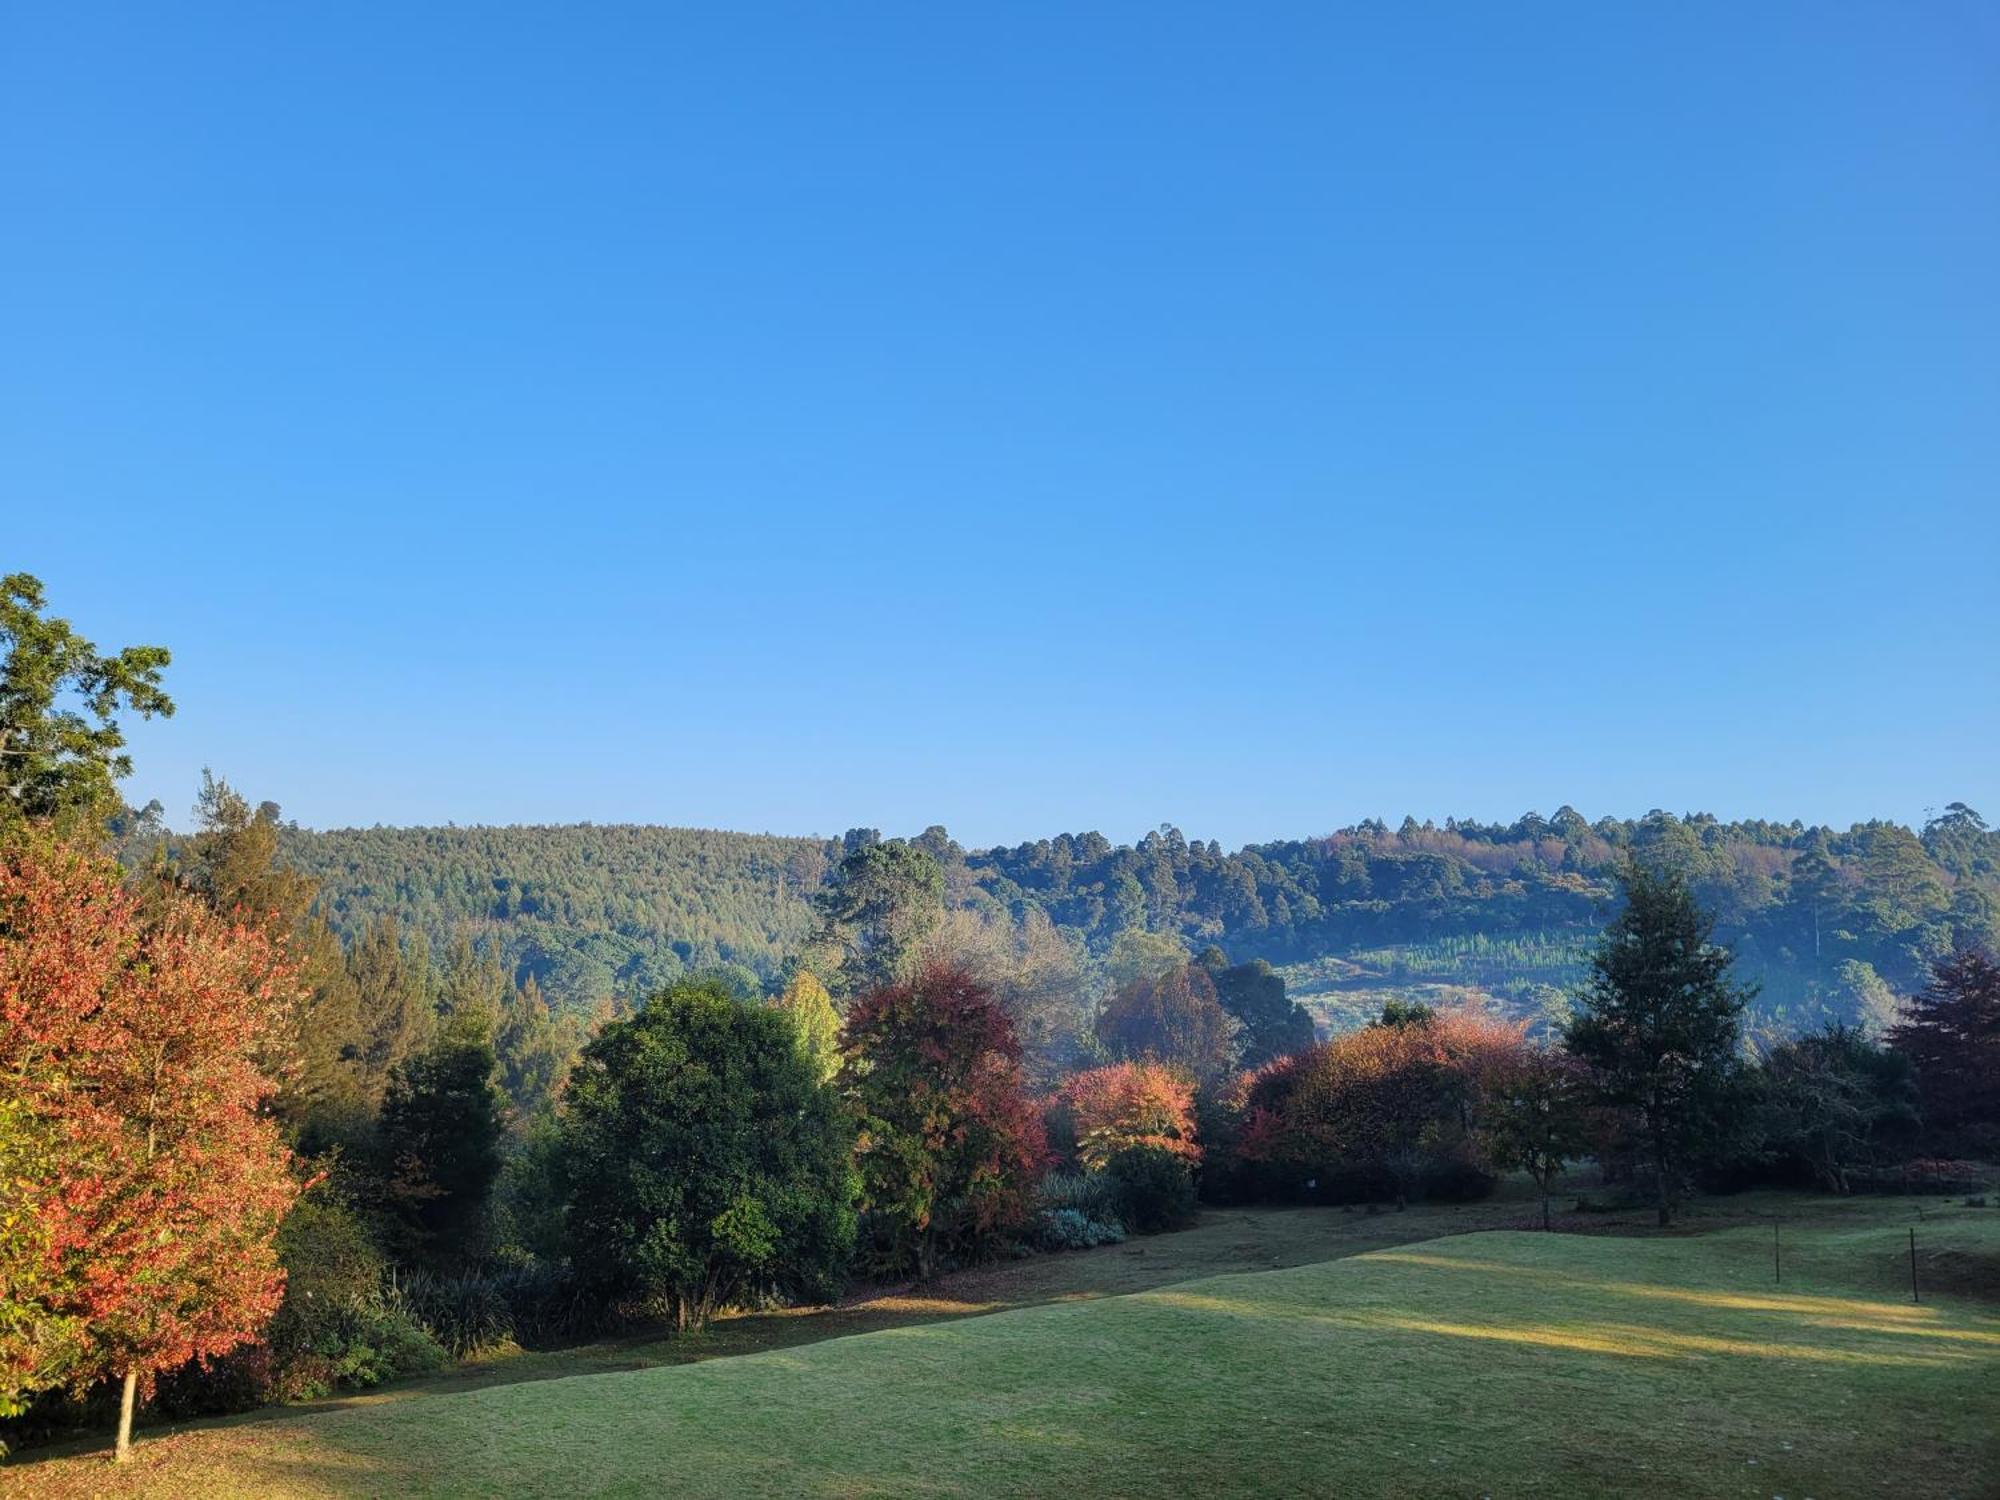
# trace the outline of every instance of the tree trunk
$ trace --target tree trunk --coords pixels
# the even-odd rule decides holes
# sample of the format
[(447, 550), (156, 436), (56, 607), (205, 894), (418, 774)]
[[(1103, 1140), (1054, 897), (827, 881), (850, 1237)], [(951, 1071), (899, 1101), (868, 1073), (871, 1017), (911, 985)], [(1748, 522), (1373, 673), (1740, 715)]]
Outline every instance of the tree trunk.
[(1671, 1209), (1664, 1133), (1656, 1129), (1654, 1133), (1655, 1146), (1654, 1157), (1658, 1220), (1659, 1227), (1669, 1227), (1671, 1220)]
[(129, 1369), (124, 1373), (120, 1413), (114, 1452), (114, 1461), (122, 1463), (130, 1460), (131, 1453), (131, 1436), (135, 1405), (137, 1374), (136, 1369)]
[(1546, 1187), (1543, 1187), (1540, 1194), (1543, 1226), (1545, 1233), (1552, 1229), (1549, 1194)]

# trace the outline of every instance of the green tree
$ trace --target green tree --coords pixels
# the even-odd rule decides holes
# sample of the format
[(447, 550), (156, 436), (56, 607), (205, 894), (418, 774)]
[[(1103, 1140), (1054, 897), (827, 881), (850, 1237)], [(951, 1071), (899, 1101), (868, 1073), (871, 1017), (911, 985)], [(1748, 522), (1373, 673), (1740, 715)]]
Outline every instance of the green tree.
[(840, 1039), (840, 1019), (826, 986), (809, 970), (800, 967), (772, 1003), (774, 1008), (789, 1019), (795, 1030), (800, 1048), (822, 1083), (830, 1083), (838, 1074), (841, 1064)]
[(198, 831), (180, 847), (175, 875), (222, 917), (248, 922), (274, 943), (282, 943), (296, 967), (306, 995), (290, 1026), (290, 1067), (284, 1070), (275, 1108), (295, 1142), (308, 1151), (363, 1135), (368, 1111), (360, 1063), (361, 1040), (356, 987), (337, 936), (315, 909), (318, 882), (289, 866), (282, 855), (278, 806), (268, 801), (255, 808), (228, 783), (205, 769), (196, 807)]
[(1777, 1046), (1765, 1061), (1766, 1150), (1803, 1166), (1821, 1187), (1838, 1194), (1849, 1191), (1849, 1173), (1913, 1133), (1917, 1124), (1916, 1093), (1911, 1065), (1901, 1054), (1876, 1046), (1860, 1029), (1834, 1022), (1816, 1033)]
[(1961, 949), (1935, 964), (1929, 985), (1910, 1004), (1904, 1019), (1888, 1033), (1888, 1044), (1915, 1065), (1927, 1129), (1954, 1149), (1984, 1151), (2000, 1145), (2000, 964), (1977, 949)]
[(1274, 1058), (1303, 1050), (1314, 1042), (1315, 1030), (1311, 1017), (1287, 996), (1284, 978), (1262, 959), (1211, 971), (1219, 1004), (1241, 1024), (1242, 1066), (1255, 1068)]
[(61, 822), (101, 821), (119, 807), (115, 784), (132, 770), (117, 713), (128, 710), (142, 717), (171, 716), (175, 706), (159, 684), (171, 653), (159, 646), (128, 647), (108, 656), (75, 632), (67, 620), (47, 615), (43, 585), (31, 575), (17, 572), (0, 579), (0, 644), (6, 652), (0, 666), (0, 826), (25, 819), (54, 818)]
[(1579, 1060), (1564, 1052), (1539, 1048), (1524, 1050), (1489, 1082), (1480, 1125), (1481, 1142), (1490, 1161), (1501, 1169), (1526, 1171), (1537, 1186), (1544, 1231), (1551, 1229), (1550, 1194), (1552, 1183), (1568, 1163), (1584, 1155), (1590, 1146), (1589, 1074)]
[(936, 860), (927, 850), (902, 841), (861, 844), (843, 859), (831, 883), (815, 898), (822, 924), (811, 945), (814, 951), (831, 954), (837, 988), (850, 995), (891, 983), (910, 969), (925, 938), (936, 928), (943, 915), (944, 880)]
[(346, 970), (355, 994), (358, 1072), (362, 1090), (369, 1102), (378, 1104), (396, 1067), (430, 1042), (435, 1023), (435, 1004), (428, 952), (418, 943), (405, 944), (395, 920), (386, 917), (372, 924), (346, 953)]
[(493, 1081), (496, 1065), (489, 1022), (475, 1011), (454, 1017), (434, 1042), (394, 1067), (382, 1107), (376, 1142), (394, 1228), (396, 1258), (405, 1263), (445, 1269), (477, 1259), (484, 1252), (484, 1220), (490, 1191), (501, 1166), (504, 1102)]
[(1720, 1135), (1734, 1072), (1742, 1012), (1756, 991), (1731, 980), (1732, 955), (1712, 942), (1713, 919), (1696, 903), (1685, 876), (1673, 867), (1632, 862), (1623, 874), (1625, 905), (1602, 935), (1565, 1032), (1565, 1046), (1594, 1070), (1604, 1102), (1628, 1115), (1655, 1179), (1658, 1221), (1670, 1224), (1681, 1172), (1692, 1154)]
[(1208, 972), (1198, 965), (1185, 964), (1173, 970), (1126, 984), (1109, 999), (1097, 1019), (1097, 1036), (1114, 1058), (1137, 1061), (1153, 1061), (1183, 1070), (1202, 1083), (1209, 1083), (1235, 1068), (1238, 1062), (1240, 1025), (1221, 1005)]
[(501, 1084), (513, 1106), (516, 1121), (523, 1129), (554, 1106), (583, 1043), (583, 1026), (574, 1014), (555, 1015), (533, 978), (529, 977), (507, 995), (496, 1039)]
[(584, 1275), (607, 1294), (661, 1308), (685, 1331), (756, 1291), (819, 1299), (833, 1294), (851, 1250), (855, 1231), (852, 1134), (833, 1092), (822, 1086), (786, 1018), (766, 1008), (742, 1005), (715, 981), (688, 980), (654, 995), (634, 1018), (612, 1024), (586, 1047), (570, 1082), (560, 1126), (570, 1255)]

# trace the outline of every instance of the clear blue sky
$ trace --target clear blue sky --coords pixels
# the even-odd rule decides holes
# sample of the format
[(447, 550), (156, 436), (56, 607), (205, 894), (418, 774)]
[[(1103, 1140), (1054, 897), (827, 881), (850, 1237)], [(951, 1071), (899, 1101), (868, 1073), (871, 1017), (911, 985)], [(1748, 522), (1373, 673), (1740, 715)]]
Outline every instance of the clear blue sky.
[(1699, 810), (1841, 822), (1968, 801), (2000, 819), (2000, 14), (1991, 3), (1612, 6), (739, 5), (92, 5), (10, 4), (0, 34), (0, 566), (42, 574), (59, 610), (104, 644), (169, 644), (180, 716), (137, 733), (134, 791), (183, 822), (204, 763), (306, 822), (651, 821), (802, 832), (942, 823), (980, 845), (1093, 826), (1124, 840), (1165, 819), (1224, 843), (1318, 832), (1366, 816)]

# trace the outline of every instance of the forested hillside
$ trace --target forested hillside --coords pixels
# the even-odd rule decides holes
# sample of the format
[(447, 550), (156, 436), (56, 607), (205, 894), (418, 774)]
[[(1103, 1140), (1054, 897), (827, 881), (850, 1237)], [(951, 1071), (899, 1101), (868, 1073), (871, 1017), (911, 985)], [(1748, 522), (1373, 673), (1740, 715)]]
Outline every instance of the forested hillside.
[[(1507, 824), (1368, 822), (1318, 838), (1251, 846), (1233, 853), (1165, 827), (1129, 847), (1090, 833), (967, 852), (936, 827), (913, 840), (939, 860), (952, 904), (1021, 913), (1036, 907), (1103, 955), (1124, 931), (1157, 931), (1286, 967), (1296, 993), (1321, 997), (1323, 1012), (1366, 1009), (1383, 993), (1442, 986), (1495, 995), (1515, 1008), (1545, 1008), (1572, 978), (1612, 896), (1614, 870), (1629, 853), (1685, 869), (1747, 975), (1764, 985), (1757, 1010), (1780, 1025), (1808, 1024), (1821, 1014), (1878, 1019), (1959, 936), (1991, 942), (2000, 932), (2000, 836), (1970, 809), (1956, 803), (1919, 830), (1877, 821), (1838, 831), (1795, 823), (1722, 822), (1703, 814), (1589, 822), (1569, 808)], [(681, 971), (735, 963), (768, 981), (814, 928), (810, 898), (856, 833), (841, 841), (645, 827), (588, 826), (285, 831), (286, 858), (322, 884), (322, 910), (336, 931), (351, 939), (371, 917), (390, 915), (439, 949), (461, 931), (489, 944), (566, 1005), (641, 992)]]

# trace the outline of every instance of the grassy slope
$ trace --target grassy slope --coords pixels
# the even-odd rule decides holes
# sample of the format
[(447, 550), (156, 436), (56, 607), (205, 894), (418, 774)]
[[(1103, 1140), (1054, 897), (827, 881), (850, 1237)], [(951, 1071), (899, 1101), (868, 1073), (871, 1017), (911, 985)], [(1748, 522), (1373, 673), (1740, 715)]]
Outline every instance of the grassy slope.
[[(1495, 1231), (1370, 1252), (1359, 1257), (872, 1334), (695, 1365), (515, 1385), (154, 1438), (130, 1475), (76, 1460), (15, 1470), (16, 1493), (292, 1494), (751, 1495), (1237, 1494), (1802, 1496), (1991, 1494), (2000, 1483), (2000, 1319), (1988, 1305), (1944, 1295), (1913, 1308), (1906, 1299), (1902, 1225), (1879, 1213), (1788, 1233), (1787, 1284), (1772, 1288), (1768, 1228), (1648, 1240)], [(1935, 1209), (1920, 1232), (1943, 1265), (2000, 1251), (2000, 1213)]]

